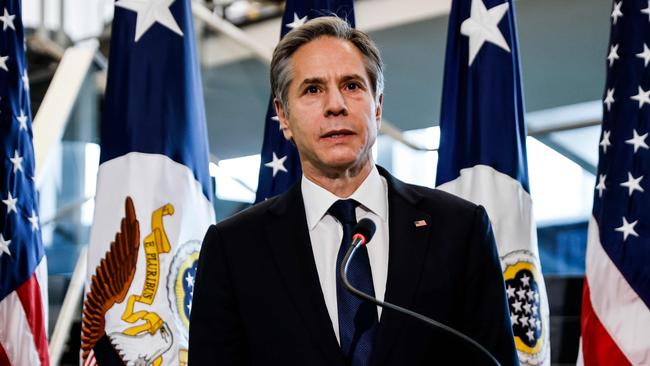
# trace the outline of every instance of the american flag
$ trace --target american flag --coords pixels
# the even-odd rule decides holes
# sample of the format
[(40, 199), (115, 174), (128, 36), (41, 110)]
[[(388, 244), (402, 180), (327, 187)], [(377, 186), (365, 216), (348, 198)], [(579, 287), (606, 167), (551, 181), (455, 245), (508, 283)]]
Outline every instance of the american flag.
[(21, 17), (21, 2), (17, 0), (0, 0), (0, 141), (3, 164), (0, 173), (0, 195), (2, 202), (0, 206), (0, 365), (50, 365), (46, 330), (47, 308), (47, 269), (41, 235), (38, 213), (37, 194), (34, 183), (35, 166), (27, 68), (25, 34)]
[(515, 344), (522, 365), (550, 365), (548, 303), (538, 255), (536, 230), (533, 218), (526, 157), (526, 133), (522, 87), (516, 30), (514, 2), (510, 0), (454, 0), (450, 14), (440, 127), (441, 135), (437, 181), (439, 188), (455, 194), (485, 207), (491, 219), (503, 268)]
[(603, 123), (599, 146), (599, 162), (592, 215), (589, 225), (585, 281), (583, 293), (581, 328), (582, 339), (580, 363), (588, 365), (638, 365), (650, 363), (650, 197), (646, 191), (646, 177), (650, 171), (650, 153), (647, 141), (650, 123), (650, 3), (646, 0), (614, 1), (610, 18), (611, 32), (605, 65), (607, 72), (605, 89), (603, 95)]
[[(256, 203), (284, 192), (301, 177), (302, 173), (298, 152), (294, 145), (285, 139), (280, 129), (279, 121), (277, 117), (273, 103), (273, 96), (271, 96), (266, 116), (264, 139), (261, 155), (261, 161), (256, 198)], [(299, 27), (308, 20), (322, 16), (336, 15), (347, 20), (350, 25), (355, 26), (353, 0), (286, 0), (284, 16), (282, 20), (281, 37), (293, 29)]]

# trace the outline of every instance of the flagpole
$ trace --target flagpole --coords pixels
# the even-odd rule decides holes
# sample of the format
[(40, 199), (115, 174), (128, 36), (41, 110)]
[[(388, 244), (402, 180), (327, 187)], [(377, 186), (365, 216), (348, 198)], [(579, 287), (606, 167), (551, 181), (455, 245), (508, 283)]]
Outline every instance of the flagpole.
[(75, 313), (82, 299), (87, 266), (87, 246), (83, 245), (80, 250), (77, 262), (69, 285), (49, 343), (50, 355), (50, 361), (51, 365), (58, 365), (60, 359), (63, 353), (64, 347), (69, 335), (72, 324), (75, 318)]

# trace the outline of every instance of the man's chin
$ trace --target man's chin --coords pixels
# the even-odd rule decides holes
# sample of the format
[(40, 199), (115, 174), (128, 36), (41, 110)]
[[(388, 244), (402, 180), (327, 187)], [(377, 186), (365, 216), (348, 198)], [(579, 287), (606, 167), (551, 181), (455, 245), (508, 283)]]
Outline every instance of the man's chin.
[(362, 169), (367, 165), (371, 165), (371, 161), (368, 159), (361, 159), (357, 157), (349, 158), (351, 157), (341, 157), (335, 158), (329, 157), (331, 158), (323, 162), (323, 168), (333, 172), (356, 171), (364, 170)]

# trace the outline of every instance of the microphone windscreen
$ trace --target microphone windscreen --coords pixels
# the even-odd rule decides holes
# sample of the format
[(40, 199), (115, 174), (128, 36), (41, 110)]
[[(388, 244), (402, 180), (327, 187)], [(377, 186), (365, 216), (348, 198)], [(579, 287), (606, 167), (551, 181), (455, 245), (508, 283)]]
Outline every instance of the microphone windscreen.
[(356, 225), (353, 230), (353, 236), (357, 234), (361, 235), (366, 239), (366, 243), (371, 240), (376, 230), (376, 226), (374, 222), (367, 218), (362, 218)]

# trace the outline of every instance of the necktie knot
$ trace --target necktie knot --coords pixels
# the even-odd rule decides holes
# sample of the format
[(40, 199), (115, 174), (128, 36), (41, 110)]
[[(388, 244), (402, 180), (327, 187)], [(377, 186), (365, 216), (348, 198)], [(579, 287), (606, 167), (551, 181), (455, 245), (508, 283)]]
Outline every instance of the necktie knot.
[(347, 199), (345, 200), (338, 200), (332, 205), (328, 211), (331, 215), (337, 219), (340, 223), (345, 224), (351, 224), (353, 225), (357, 223), (356, 217), (355, 210), (359, 203), (352, 199)]

